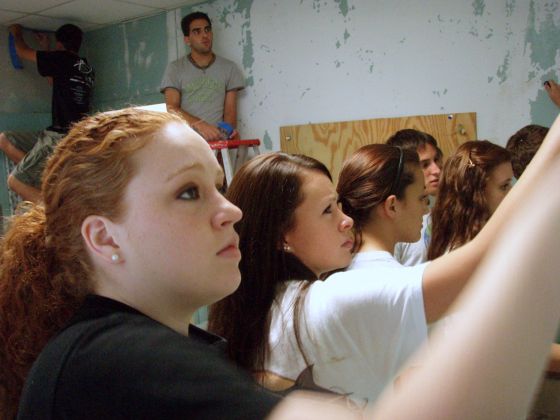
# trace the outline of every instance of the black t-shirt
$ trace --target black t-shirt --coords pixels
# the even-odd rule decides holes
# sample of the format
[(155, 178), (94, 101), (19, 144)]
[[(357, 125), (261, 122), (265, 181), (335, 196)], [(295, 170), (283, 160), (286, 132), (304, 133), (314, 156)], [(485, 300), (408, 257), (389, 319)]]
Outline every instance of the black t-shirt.
[(68, 327), (50, 341), (34, 364), (27, 378), (20, 403), (18, 419), (209, 419), (261, 419), (267, 416), (279, 401), (279, 397), (259, 388), (249, 377), (232, 367), (222, 356), (223, 339), (195, 327), (190, 328), (188, 337), (180, 334), (124, 304), (99, 296), (89, 296)]
[(94, 71), (85, 58), (80, 57), (69, 51), (37, 51), (37, 69), (41, 76), (53, 78), (52, 111), (52, 125), (50, 129), (61, 132), (66, 132), (71, 124), (80, 120), (89, 112), (92, 87), (94, 82)]

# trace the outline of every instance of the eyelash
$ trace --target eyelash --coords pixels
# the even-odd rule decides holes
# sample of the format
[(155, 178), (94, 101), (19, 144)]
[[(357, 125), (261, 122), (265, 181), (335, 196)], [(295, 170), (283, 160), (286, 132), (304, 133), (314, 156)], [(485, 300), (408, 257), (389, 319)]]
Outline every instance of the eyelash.
[(332, 212), (332, 204), (328, 204), (330, 205), (324, 210), (323, 214), (331, 214)]

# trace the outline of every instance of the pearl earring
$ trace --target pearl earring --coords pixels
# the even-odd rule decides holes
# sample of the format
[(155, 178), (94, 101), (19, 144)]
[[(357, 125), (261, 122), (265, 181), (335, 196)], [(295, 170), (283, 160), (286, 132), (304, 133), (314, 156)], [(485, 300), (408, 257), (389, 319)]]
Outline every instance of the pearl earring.
[(284, 244), (283, 247), (284, 252), (288, 253), (292, 251), (290, 246), (288, 244)]
[(119, 261), (120, 260), (120, 256), (118, 254), (114, 253), (115, 254), (112, 254), (111, 258), (112, 262), (116, 262), (115, 263)]

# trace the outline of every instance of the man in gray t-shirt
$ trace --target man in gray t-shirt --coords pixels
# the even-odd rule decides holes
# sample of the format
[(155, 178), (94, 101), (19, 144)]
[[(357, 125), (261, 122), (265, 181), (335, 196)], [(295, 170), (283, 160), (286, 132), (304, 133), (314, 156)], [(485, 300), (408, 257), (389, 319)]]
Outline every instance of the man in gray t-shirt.
[[(191, 53), (169, 64), (162, 80), (160, 90), (164, 93), (167, 110), (177, 112), (203, 137), (207, 140), (218, 140), (223, 138), (222, 133), (217, 126), (219, 122), (223, 121), (235, 128), (237, 124), (237, 92), (244, 88), (244, 77), (233, 62), (215, 55), (212, 51), (212, 44), (213, 36), (211, 22), (208, 16), (201, 12), (194, 12), (184, 17), (181, 22), (181, 26), (184, 36), (184, 43), (190, 47)], [(239, 137), (235, 129), (229, 138)]]

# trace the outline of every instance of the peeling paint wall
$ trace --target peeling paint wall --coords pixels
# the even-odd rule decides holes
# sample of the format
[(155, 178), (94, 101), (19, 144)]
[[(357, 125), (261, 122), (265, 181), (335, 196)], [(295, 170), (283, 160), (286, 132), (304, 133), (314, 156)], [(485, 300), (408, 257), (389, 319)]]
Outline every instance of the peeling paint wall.
[[(0, 69), (1, 80), (0, 85), (0, 131), (7, 130), (34, 130), (46, 127), (50, 122), (50, 111), (51, 89), (46, 80), (38, 74), (34, 62), (23, 62), (24, 69), (20, 70), (13, 68), (9, 57), (8, 40), (8, 31), (7, 27), (0, 26), (0, 47)], [(24, 32), (24, 36), (29, 45), (36, 47), (34, 37), (28, 32)]]
[(168, 28), (171, 24), (173, 35), (175, 23), (174, 19), (168, 20), (166, 12), (151, 17), (112, 26), (86, 33), (84, 42), (84, 46), (88, 51), (88, 57), (96, 71), (96, 82), (93, 95), (93, 108), (100, 110), (120, 108), (130, 105), (155, 103), (162, 102), (162, 96), (159, 92), (159, 84), (167, 63), (169, 52), (168, 48), (173, 48), (173, 43), (169, 41)]
[(114, 108), (131, 103), (145, 104), (163, 101), (159, 85), (166, 63), (186, 53), (179, 25), (181, 17), (194, 10), (206, 11), (214, 21), (214, 51), (238, 63), (246, 77), (247, 87), (239, 96), (240, 131), (245, 138), (261, 137), (267, 150), (279, 149), (279, 126), (294, 124), (439, 113), (477, 111), (479, 136), (503, 145), (512, 133), (525, 124), (534, 123), (550, 125), (558, 111), (541, 87), (548, 78), (560, 79), (560, 7), (556, 0), (470, 0), (465, 2), (396, 0), (212, 0), (179, 9), (148, 18), (86, 33), (88, 56), (97, 69), (98, 80), (93, 98), (97, 109)]

